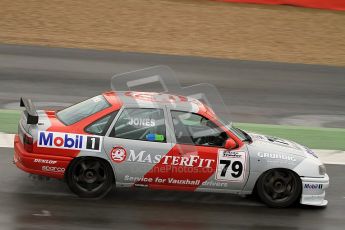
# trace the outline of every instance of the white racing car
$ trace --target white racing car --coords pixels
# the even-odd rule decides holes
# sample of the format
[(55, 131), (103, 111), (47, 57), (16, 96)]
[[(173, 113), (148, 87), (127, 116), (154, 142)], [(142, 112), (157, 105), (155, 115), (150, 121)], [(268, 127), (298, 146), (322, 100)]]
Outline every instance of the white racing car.
[(217, 116), (213, 110), (198, 100), (192, 98), (167, 94), (129, 91), (110, 91), (59, 111), (37, 111), (31, 101), (24, 98), (20, 104), (26, 108), (19, 123), (19, 132), (15, 138), (15, 150), (14, 161), (19, 168), (30, 173), (56, 178), (65, 179), (72, 191), (81, 197), (100, 197), (108, 193), (113, 186), (122, 187), (140, 186), (156, 189), (183, 190), (197, 192), (212, 192), (242, 194), (249, 194), (256, 192), (263, 202), (272, 207), (286, 207), (298, 202), (308, 205), (326, 206), (325, 191), (329, 184), (329, 179), (324, 166), (311, 150), (291, 141), (246, 132), (226, 123)]

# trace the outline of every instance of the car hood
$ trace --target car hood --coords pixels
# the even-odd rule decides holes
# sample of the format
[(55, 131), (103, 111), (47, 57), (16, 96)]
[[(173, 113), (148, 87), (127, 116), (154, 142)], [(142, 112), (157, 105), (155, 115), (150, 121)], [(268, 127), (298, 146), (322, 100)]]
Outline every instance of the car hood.
[(280, 153), (291, 154), (303, 157), (307, 157), (310, 155), (308, 154), (313, 154), (313, 153), (310, 149), (295, 142), (288, 140), (276, 137), (269, 136), (255, 133), (248, 133), (252, 139), (253, 141), (251, 145), (263, 151), (274, 152)]

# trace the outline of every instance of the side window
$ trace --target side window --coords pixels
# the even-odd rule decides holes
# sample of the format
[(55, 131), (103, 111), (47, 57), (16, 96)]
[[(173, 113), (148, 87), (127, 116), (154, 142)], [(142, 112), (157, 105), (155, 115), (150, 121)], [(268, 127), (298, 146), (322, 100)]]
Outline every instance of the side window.
[(124, 109), (117, 121), (114, 128), (114, 132), (112, 132), (111, 136), (118, 138), (147, 141), (160, 142), (166, 142), (166, 131), (164, 115), (164, 111), (161, 109), (132, 108), (131, 108), (126, 108), (128, 109)]
[(210, 120), (200, 115), (192, 113), (177, 111), (171, 111), (174, 126), (176, 141), (181, 144), (191, 144), (205, 146), (211, 146), (224, 147), (225, 142), (228, 137), (226, 133)]
[(101, 118), (92, 123), (88, 126), (85, 128), (85, 132), (96, 135), (105, 135), (106, 132), (111, 122), (118, 112), (119, 111), (116, 111)]

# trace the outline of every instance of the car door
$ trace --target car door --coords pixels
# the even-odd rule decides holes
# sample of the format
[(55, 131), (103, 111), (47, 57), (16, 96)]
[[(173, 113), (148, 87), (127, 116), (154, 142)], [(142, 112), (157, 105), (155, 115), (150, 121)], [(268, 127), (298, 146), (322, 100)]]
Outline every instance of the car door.
[(169, 169), (158, 169), (153, 167), (161, 160), (162, 157), (170, 151), (172, 146), (170, 138), (167, 134), (166, 127), (166, 110), (163, 108), (149, 108), (123, 107), (113, 123), (104, 139), (104, 149), (113, 165), (115, 173), (117, 186), (149, 186), (159, 182), (157, 178), (167, 178), (170, 174)]
[(172, 161), (171, 185), (175, 185), (185, 190), (241, 190), (245, 184), (248, 176), (248, 154), (244, 145), (240, 148), (232, 150), (224, 149), (225, 141), (229, 138), (229, 131), (218, 125), (206, 117), (199, 114), (187, 112), (171, 110), (171, 123), (173, 124), (174, 134), (173, 140), (176, 144), (173, 150), (173, 155), (181, 160)]

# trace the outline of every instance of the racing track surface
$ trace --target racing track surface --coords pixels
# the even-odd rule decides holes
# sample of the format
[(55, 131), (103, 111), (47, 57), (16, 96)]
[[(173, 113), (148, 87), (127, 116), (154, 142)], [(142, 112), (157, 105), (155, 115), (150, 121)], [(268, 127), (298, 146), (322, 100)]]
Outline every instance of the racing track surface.
[(309, 126), (345, 127), (345, 68), (310, 65), (263, 62), (244, 61), (149, 54), (129, 53), (53, 48), (0, 45), (0, 108), (12, 108), (18, 105), (18, 97), (27, 96), (37, 101), (41, 101), (60, 103), (54, 105), (66, 105), (100, 93), (110, 89), (110, 77), (116, 74), (156, 65), (168, 65), (175, 71), (182, 85), (187, 86), (200, 83), (210, 83), (215, 84), (221, 93), (232, 113), (230, 119), (236, 122), (280, 124), (293, 124)]
[(270, 209), (253, 199), (224, 194), (176, 192), (121, 189), (117, 191), (112, 191), (108, 196), (101, 200), (85, 200), (77, 198), (69, 192), (67, 187), (63, 182), (55, 180), (43, 181), (35, 181), (29, 178), (28, 174), (18, 170), (11, 162), (13, 149), (0, 148), (0, 179), (1, 183), (0, 190), (0, 229), (7, 229), (103, 229), (177, 229), (238, 229), (243, 230), (248, 229), (263, 230), (278, 229), (291, 230), (298, 229), (323, 230), (344, 229), (345, 221), (344, 217), (345, 205), (345, 187), (344, 166), (327, 165), (327, 169), (331, 179), (331, 186), (326, 193), (329, 204), (327, 208), (319, 208), (303, 206), (286, 209)]
[[(232, 120), (239, 122), (269, 123), (274, 124), (293, 122), (299, 124), (332, 127), (345, 127), (345, 68), (322, 66), (243, 61), (130, 53), (92, 51), (86, 50), (0, 45), (0, 108), (14, 108), (18, 106), (18, 98), (26, 95), (43, 106), (48, 102), (56, 106), (66, 105), (100, 93), (110, 88), (109, 78), (114, 74), (160, 64), (168, 65), (176, 71), (181, 83), (185, 86), (202, 82), (210, 82), (218, 87), (232, 111)], [(35, 181), (19, 170), (11, 163), (13, 149), (0, 148), (0, 229), (103, 229), (116, 227), (130, 229), (144, 228), (149, 229), (168, 229), (172, 228), (195, 229), (207, 228), (232, 229), (344, 229), (345, 193), (344, 166), (328, 165), (327, 169), (331, 179), (331, 185), (326, 195), (330, 203), (326, 209), (302, 207), (278, 210), (267, 208), (254, 199), (242, 198), (225, 194), (215, 194), (136, 190), (124, 190), (114, 191), (107, 197), (102, 200), (83, 200), (72, 195), (64, 183), (55, 180), (45, 181)]]

